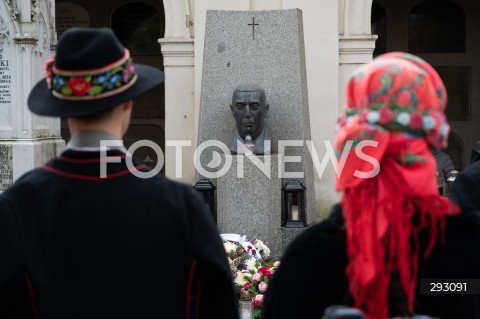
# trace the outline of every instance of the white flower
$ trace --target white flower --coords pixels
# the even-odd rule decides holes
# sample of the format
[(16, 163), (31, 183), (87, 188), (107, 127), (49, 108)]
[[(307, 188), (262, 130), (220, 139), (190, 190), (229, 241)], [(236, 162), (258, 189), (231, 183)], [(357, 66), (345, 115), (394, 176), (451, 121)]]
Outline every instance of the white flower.
[(247, 260), (246, 265), (248, 271), (252, 271), (256, 272), (257, 270), (257, 265), (256, 267), (257, 260), (255, 258), (251, 258)]
[(220, 234), (221, 238), (225, 241), (230, 241), (239, 243), (243, 243), (246, 239), (246, 235), (242, 236), (238, 234), (229, 234), (223, 233), (225, 234)]
[(251, 276), (249, 273), (245, 272), (238, 271), (237, 274), (237, 275), (234, 281), (236, 285), (242, 286), (246, 283)]
[(270, 254), (270, 249), (260, 240), (256, 240), (254, 244), (255, 248), (257, 248), (258, 253), (264, 257), (265, 258), (267, 258)]
[(271, 252), (269, 248), (266, 246), (265, 246), (263, 250), (264, 252), (264, 256), (265, 258), (269, 257)]
[(256, 239), (254, 243), (254, 245), (258, 248), (262, 246), (264, 246), (264, 245), (263, 241), (262, 241), (258, 239)]
[(228, 253), (233, 252), (235, 252), (237, 248), (237, 245), (234, 244), (228, 241), (225, 241), (223, 244), (226, 252)]

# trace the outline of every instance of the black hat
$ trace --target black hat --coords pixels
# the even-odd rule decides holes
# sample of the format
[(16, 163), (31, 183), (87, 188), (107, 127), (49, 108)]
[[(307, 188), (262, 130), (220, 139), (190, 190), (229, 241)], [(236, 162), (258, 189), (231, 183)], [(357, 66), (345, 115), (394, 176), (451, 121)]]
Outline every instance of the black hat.
[(133, 64), (129, 52), (116, 37), (111, 29), (105, 28), (71, 28), (64, 32), (58, 42), (56, 56), (47, 60), (46, 71), (47, 76), (35, 85), (28, 98), (28, 107), (33, 113), (46, 116), (63, 117), (82, 117), (92, 115), (103, 111), (141, 95), (163, 82), (164, 76), (160, 70), (146, 65)]

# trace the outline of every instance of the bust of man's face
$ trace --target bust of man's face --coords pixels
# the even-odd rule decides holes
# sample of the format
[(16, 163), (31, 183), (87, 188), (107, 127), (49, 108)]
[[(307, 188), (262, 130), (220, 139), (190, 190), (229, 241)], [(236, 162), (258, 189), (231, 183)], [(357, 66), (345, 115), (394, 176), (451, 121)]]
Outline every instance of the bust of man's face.
[(234, 92), (232, 98), (232, 103), (230, 106), (234, 118), (235, 118), (237, 130), (240, 136), (244, 139), (249, 134), (254, 140), (261, 134), (264, 128), (264, 119), (270, 106), (266, 102), (265, 92), (260, 88), (237, 87)]

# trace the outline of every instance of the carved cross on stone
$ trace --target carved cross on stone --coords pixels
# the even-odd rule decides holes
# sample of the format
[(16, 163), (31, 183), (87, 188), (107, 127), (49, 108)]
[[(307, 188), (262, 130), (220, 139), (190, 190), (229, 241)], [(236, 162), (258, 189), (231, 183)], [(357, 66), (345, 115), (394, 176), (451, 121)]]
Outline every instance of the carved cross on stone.
[(256, 23), (255, 22), (255, 18), (253, 16), (252, 20), (252, 23), (247, 24), (250, 26), (252, 26), (252, 38), (254, 41), (254, 34), (255, 26), (257, 26), (260, 24)]

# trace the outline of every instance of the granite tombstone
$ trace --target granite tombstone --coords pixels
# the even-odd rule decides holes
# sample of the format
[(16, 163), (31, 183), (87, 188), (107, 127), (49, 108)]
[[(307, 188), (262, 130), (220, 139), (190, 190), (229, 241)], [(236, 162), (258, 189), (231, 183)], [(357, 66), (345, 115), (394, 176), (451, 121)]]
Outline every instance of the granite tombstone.
[[(297, 179), (305, 186), (304, 225), (309, 225), (316, 221), (312, 162), (305, 141), (310, 140), (310, 135), (302, 15), (300, 9), (286, 10), (256, 11), (207, 11), (199, 122), (198, 147), (194, 158), (199, 178), (209, 178), (217, 187), (217, 223), (221, 232), (245, 235), (250, 239), (259, 238), (269, 246), (274, 254), (281, 254), (290, 240), (305, 228), (282, 228), (282, 189), (289, 180)], [(235, 138), (243, 144), (253, 142), (255, 146), (252, 156), (235, 155), (235, 149), (231, 147)], [(258, 102), (257, 120), (242, 127), (242, 122), (245, 118), (246, 106), (245, 99), (252, 105)], [(266, 151), (256, 150), (256, 139), (264, 133), (267, 127), (271, 148)], [(239, 109), (235, 110), (237, 101), (240, 101)], [(251, 121), (254, 116), (250, 114), (246, 117)]]

